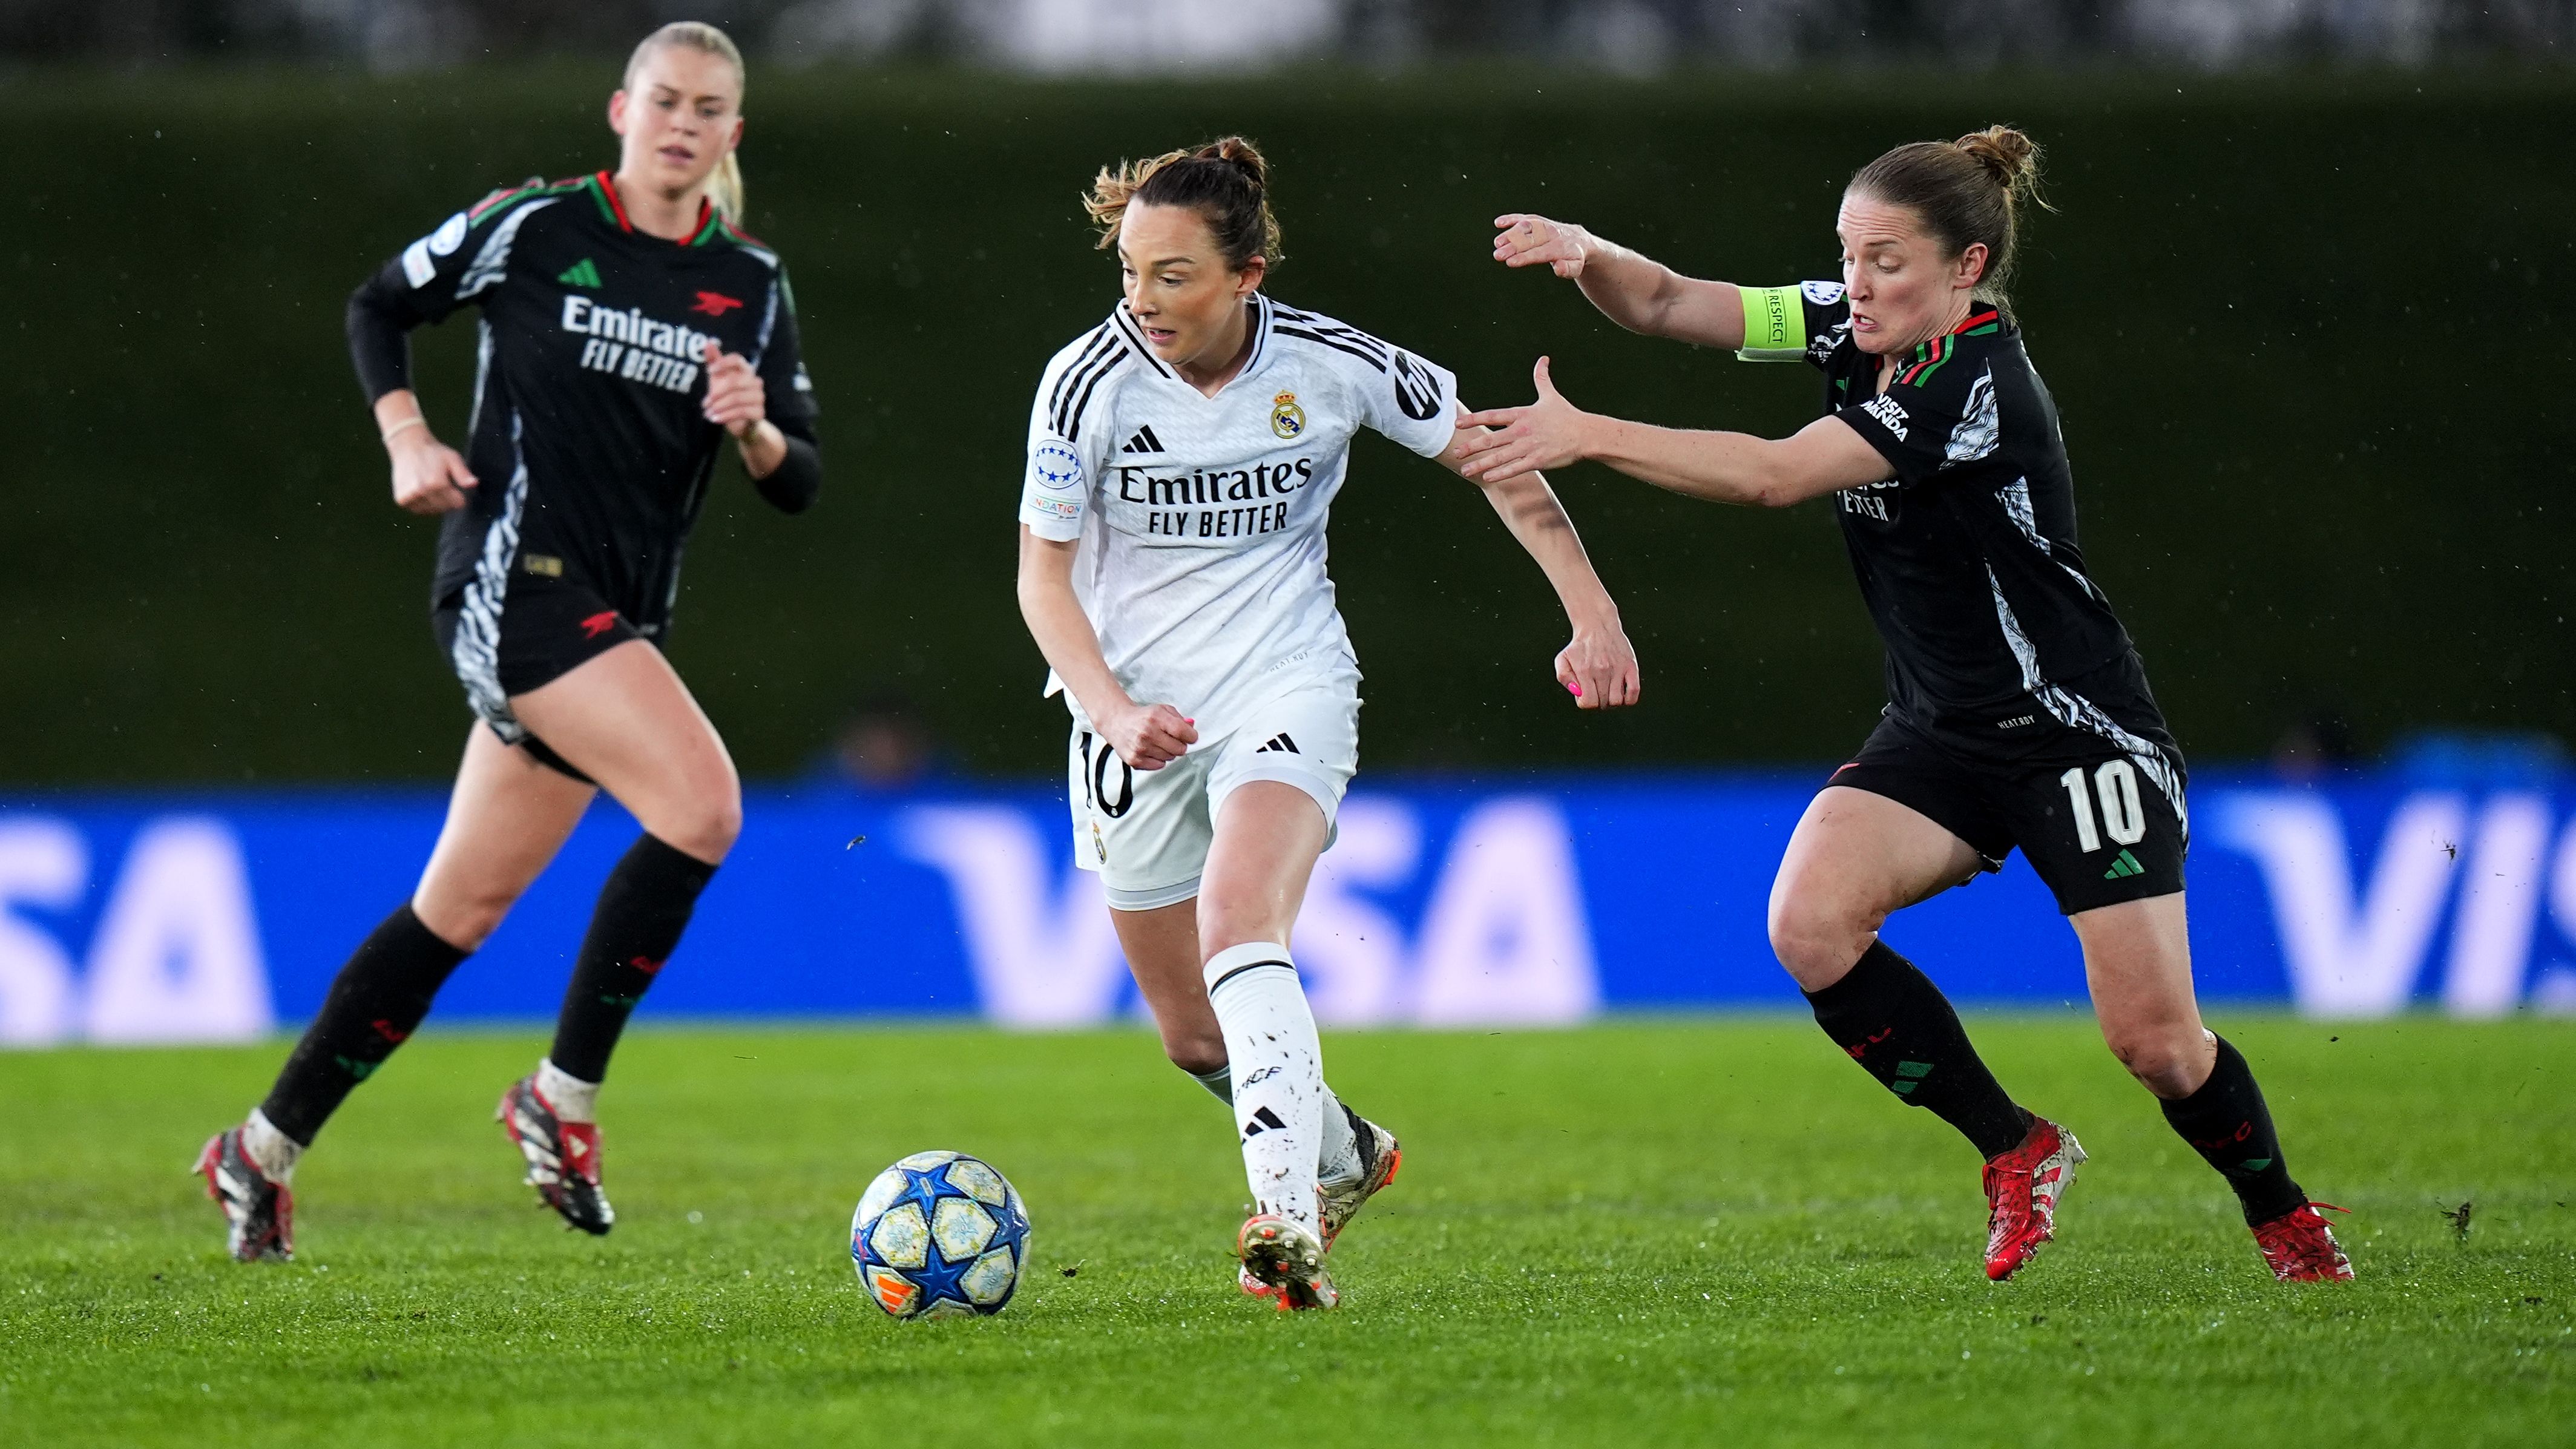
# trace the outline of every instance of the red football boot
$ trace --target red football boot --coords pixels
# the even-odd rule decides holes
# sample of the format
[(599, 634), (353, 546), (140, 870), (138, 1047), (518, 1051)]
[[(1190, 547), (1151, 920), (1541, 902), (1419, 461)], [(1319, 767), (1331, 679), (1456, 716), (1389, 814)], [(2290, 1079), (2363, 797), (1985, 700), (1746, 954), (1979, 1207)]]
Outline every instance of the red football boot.
[(2322, 1203), (2306, 1203), (2288, 1214), (2251, 1228), (2257, 1242), (2277, 1281), (2286, 1282), (2350, 1280), (2355, 1276), (2350, 1263), (2318, 1209), (2342, 1213), (2349, 1210)]
[(563, 1122), (536, 1084), (534, 1073), (507, 1088), (494, 1114), (526, 1161), (525, 1183), (536, 1189), (544, 1205), (556, 1211), (570, 1227), (598, 1236), (607, 1235), (616, 1218), (605, 1194), (601, 1176), (601, 1138), (596, 1124)]
[(2047, 1119), (2035, 1116), (2021, 1145), (1986, 1162), (1983, 1173), (1983, 1188), (1991, 1206), (1985, 1268), (1990, 1281), (2008, 1280), (2054, 1235), (2054, 1209), (2086, 1156), (2074, 1136)]
[(228, 1226), (228, 1251), (236, 1261), (289, 1261), (293, 1258), (292, 1193), (285, 1185), (270, 1181), (244, 1149), (242, 1128), (236, 1127), (218, 1134), (205, 1144), (193, 1170), (205, 1178), (207, 1195), (221, 1208)]

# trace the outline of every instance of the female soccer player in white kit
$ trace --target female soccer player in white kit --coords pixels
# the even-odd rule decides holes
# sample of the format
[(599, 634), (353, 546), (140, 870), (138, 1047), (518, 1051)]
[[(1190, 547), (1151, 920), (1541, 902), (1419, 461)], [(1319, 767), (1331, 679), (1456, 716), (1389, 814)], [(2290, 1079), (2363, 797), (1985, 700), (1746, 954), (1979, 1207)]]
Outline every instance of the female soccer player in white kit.
[[(1255, 1207), (1237, 1239), (1243, 1288), (1292, 1309), (1336, 1304), (1323, 1255), (1349, 1217), (1396, 1173), (1396, 1138), (1340, 1105), (1323, 1082), (1318, 1034), (1290, 957), (1290, 928), (1356, 766), (1360, 674), (1326, 570), (1326, 515), (1345, 478), (1350, 437), (1363, 426), (1456, 469), (1461, 409), (1451, 373), (1346, 325), (1274, 302), (1258, 290), (1278, 252), (1263, 159), (1246, 140), (1230, 139), (1101, 172), (1086, 205), (1120, 259), (1124, 296), (1107, 320), (1059, 352), (1045, 370), (1033, 409), (1021, 511), (1019, 604), (1072, 712), (1069, 789), (1077, 862), (1099, 873), (1124, 952), (1174, 1061), (1233, 1106)], [(1556, 589), (1574, 629), (1555, 671), (1583, 709), (1634, 703), (1639, 675), (1615, 608), (1545, 480), (1529, 473), (1485, 492)]]

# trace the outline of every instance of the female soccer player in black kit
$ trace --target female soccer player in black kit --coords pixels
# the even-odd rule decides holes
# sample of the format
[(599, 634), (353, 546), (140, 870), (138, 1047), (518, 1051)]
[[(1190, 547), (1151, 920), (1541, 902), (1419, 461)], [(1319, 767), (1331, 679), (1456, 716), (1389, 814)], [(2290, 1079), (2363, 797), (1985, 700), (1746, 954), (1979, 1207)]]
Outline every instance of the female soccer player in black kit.
[[(664, 27), (636, 49), (607, 114), (622, 143), (618, 170), (496, 192), (412, 244), (350, 298), (348, 341), (392, 462), (394, 502), (417, 514), (443, 514), (432, 623), (475, 713), (444, 827), (416, 891), (357, 948), (259, 1109), (209, 1142), (199, 1162), (241, 1260), (292, 1255), (290, 1175), (331, 1111), (420, 1024), (447, 975), (484, 941), (552, 858), (602, 787), (633, 813), (645, 831), (607, 879), (577, 959), (550, 1054), (502, 1096), (499, 1115), (541, 1197), (572, 1226), (603, 1235), (614, 1221), (601, 1184), (595, 1098), (623, 1024), (668, 959), (740, 824), (739, 783), (722, 741), (657, 646), (668, 624), (683, 547), (728, 434), (764, 499), (793, 514), (816, 498), (820, 469), (788, 285), (777, 254), (739, 229), (742, 58), (720, 30), (688, 22)], [(476, 397), (463, 456), (436, 441), (408, 384), (408, 332), (470, 303), (482, 308)]]
[(1867, 744), (1819, 792), (1794, 832), (1770, 898), (1770, 939), (1830, 1038), (1906, 1103), (1931, 1109), (1977, 1145), (1991, 1208), (1986, 1274), (2006, 1279), (2053, 1236), (2053, 1209), (2084, 1155), (2072, 1134), (2016, 1105), (1982, 1064), (1943, 993), (1877, 936), (1888, 914), (1993, 869), (2017, 846), (2052, 890), (2080, 939), (2098, 1018), (2113, 1053), (2161, 1102), (2168, 1121), (2233, 1187), (2268, 1264), (2280, 1280), (2349, 1278), (2352, 1270), (2322, 1218), (2287, 1172), (2271, 1120), (2245, 1058), (2202, 1025), (2191, 986), (2183, 892), (2188, 826), (2184, 762), (2149, 690), (2139, 657), (2077, 550), (2071, 476), (2053, 401), (2031, 364), (2005, 298), (2020, 212), (2037, 180), (2037, 149), (2020, 132), (1997, 126), (1956, 141), (1901, 145), (1860, 170), (1838, 214), (1843, 280), (1764, 289), (1691, 279), (1571, 225), (1520, 213), (1497, 218), (1496, 259), (1572, 277), (1607, 316), (1631, 330), (1735, 350), (1749, 360), (1806, 360), (1825, 372), (1824, 417), (1786, 440), (1660, 428), (1583, 413), (1564, 400), (1537, 363), (1538, 403), (1469, 417), (1502, 430), (1472, 440), (1468, 476), (1503, 477), (1591, 457), (1658, 487), (1719, 502), (1781, 506), (1831, 493), (1862, 593), (1886, 646), (1890, 702)]

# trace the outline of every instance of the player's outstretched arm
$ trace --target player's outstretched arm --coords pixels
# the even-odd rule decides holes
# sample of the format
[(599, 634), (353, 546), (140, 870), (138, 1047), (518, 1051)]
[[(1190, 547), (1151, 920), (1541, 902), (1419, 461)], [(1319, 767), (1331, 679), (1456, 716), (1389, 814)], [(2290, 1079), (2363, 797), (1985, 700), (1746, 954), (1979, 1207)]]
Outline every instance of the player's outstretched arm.
[[(1640, 694), (1640, 669), (1615, 605), (1593, 567), (1572, 522), (1543, 476), (1533, 470), (1494, 481), (1474, 479), (1507, 527), (1545, 573), (1566, 610), (1573, 633), (1570, 643), (1555, 658), (1555, 673), (1582, 709), (1612, 708), (1636, 703)], [(1462, 426), (1437, 461), (1463, 476), (1464, 445), (1483, 431)]]
[(1495, 218), (1494, 259), (1514, 269), (1546, 264), (1557, 276), (1575, 280), (1589, 301), (1612, 320), (1630, 331), (1731, 350), (1743, 347), (1745, 328), (1740, 291), (1733, 283), (1688, 278), (1632, 250), (1597, 237), (1581, 226), (1531, 214), (1511, 213)]
[(1193, 722), (1166, 703), (1141, 705), (1132, 700), (1105, 661), (1097, 636), (1070, 582), (1077, 542), (1042, 539), (1022, 524), (1016, 592), (1025, 622), (1047, 661), (1096, 729), (1130, 767), (1140, 771), (1154, 771), (1182, 756), (1199, 737)]
[(1743, 433), (1670, 429), (1588, 413), (1572, 405), (1553, 386), (1545, 357), (1533, 369), (1539, 400), (1532, 405), (1469, 414), (1462, 426), (1498, 429), (1471, 437), (1461, 433), (1462, 475), (1476, 481), (1501, 480), (1590, 458), (1666, 490), (1716, 502), (1775, 507), (1889, 479), (1895, 470), (1857, 431), (1837, 417), (1821, 418), (1786, 440), (1767, 440)]

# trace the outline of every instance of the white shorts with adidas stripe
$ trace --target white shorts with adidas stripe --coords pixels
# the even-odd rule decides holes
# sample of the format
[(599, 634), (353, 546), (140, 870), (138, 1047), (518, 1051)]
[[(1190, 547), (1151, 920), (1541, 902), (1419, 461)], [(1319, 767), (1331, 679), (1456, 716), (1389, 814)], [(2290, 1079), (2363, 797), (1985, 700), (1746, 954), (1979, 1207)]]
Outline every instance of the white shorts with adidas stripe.
[(1068, 753), (1068, 781), (1076, 864), (1101, 875), (1107, 902), (1115, 910), (1150, 910), (1196, 896), (1212, 839), (1213, 822), (1227, 794), (1244, 783), (1265, 780), (1287, 784), (1306, 792), (1324, 812), (1330, 844), (1341, 800), (1357, 768), (1358, 678), (1353, 674), (1300, 688), (1245, 712), (1236, 729), (1221, 738), (1203, 738), (1185, 756), (1157, 771), (1135, 772), (1084, 721), (1076, 720)]

